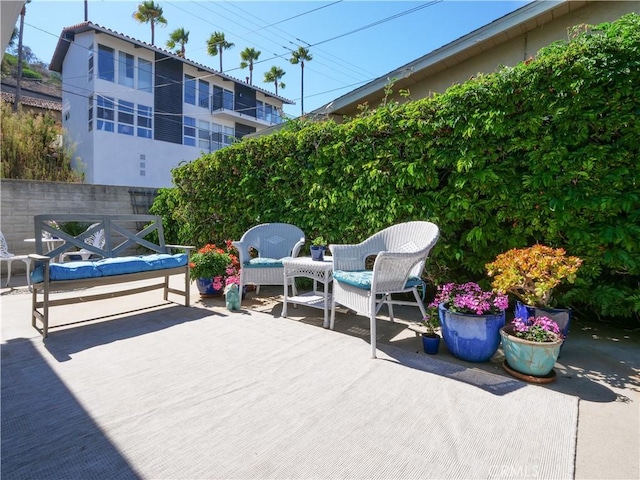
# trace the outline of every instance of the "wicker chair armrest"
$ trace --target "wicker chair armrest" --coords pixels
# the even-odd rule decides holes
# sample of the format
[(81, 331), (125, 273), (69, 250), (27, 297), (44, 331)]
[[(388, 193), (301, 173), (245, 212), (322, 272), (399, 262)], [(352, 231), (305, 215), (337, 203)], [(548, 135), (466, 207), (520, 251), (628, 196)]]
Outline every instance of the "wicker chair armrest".
[(368, 250), (364, 242), (359, 244), (333, 244), (329, 245), (333, 260), (334, 270), (343, 270), (347, 271), (362, 270), (365, 268), (365, 261), (368, 256), (378, 252), (371, 252)]
[(297, 257), (298, 256), (301, 249), (304, 246), (305, 242), (305, 237), (302, 237), (294, 246), (292, 250), (291, 256), (293, 257)]
[(239, 240), (240, 241), (232, 241), (232, 245), (238, 250), (239, 256), (239, 261), (241, 265), (242, 265), (249, 261), (251, 257), (250, 256), (249, 248), (250, 246), (248, 242), (243, 241)]

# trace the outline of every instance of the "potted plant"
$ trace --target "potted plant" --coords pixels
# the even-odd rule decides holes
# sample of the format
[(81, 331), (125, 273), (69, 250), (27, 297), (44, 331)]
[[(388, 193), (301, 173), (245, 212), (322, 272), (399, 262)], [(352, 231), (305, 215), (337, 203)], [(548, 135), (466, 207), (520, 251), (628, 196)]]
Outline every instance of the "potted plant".
[(508, 297), (500, 292), (483, 290), (477, 283), (470, 282), (463, 284), (450, 283), (439, 286), (434, 300), (428, 307), (438, 307), (443, 338), (449, 350), (455, 357), (472, 362), (484, 362), (489, 360), (496, 352), (500, 344), (500, 328), (505, 325), (505, 310), (508, 306)]
[(435, 331), (440, 327), (439, 316), (437, 308), (431, 307), (428, 310), (427, 314), (419, 325), (424, 352), (433, 355), (438, 353), (441, 336)]
[(555, 379), (554, 365), (557, 360), (564, 337), (556, 321), (544, 316), (524, 318), (516, 317), (512, 323), (501, 328), (500, 332), (505, 359), (503, 366), (505, 370), (518, 378), (539, 383), (544, 383)]
[(195, 280), (202, 297), (221, 295), (225, 286), (234, 283), (239, 285), (240, 281), (239, 277), (240, 267), (239, 261), (230, 240), (226, 240), (224, 249), (213, 244), (208, 244), (201, 248), (191, 256), (191, 261), (190, 266), (192, 278)]
[(504, 293), (510, 293), (517, 297), (515, 317), (528, 319), (529, 317), (546, 316), (557, 322), (566, 338), (571, 318), (571, 309), (554, 308), (553, 290), (564, 281), (573, 283), (576, 277), (576, 272), (583, 262), (580, 258), (573, 256), (567, 256), (565, 250), (561, 248), (553, 248), (537, 244), (530, 247), (517, 249), (512, 249), (497, 256), (495, 260), (485, 266), (489, 275), (493, 277), (492, 287)]
[(313, 239), (310, 249), (312, 259), (318, 261), (324, 261), (324, 254), (327, 244), (326, 240), (322, 236), (318, 236)]

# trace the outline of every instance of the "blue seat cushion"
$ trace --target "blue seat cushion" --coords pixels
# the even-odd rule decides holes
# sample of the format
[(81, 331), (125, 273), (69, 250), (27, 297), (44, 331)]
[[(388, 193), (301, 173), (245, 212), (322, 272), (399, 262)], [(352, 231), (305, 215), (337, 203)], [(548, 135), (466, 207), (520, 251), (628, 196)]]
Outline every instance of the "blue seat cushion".
[[(66, 263), (50, 263), (50, 281), (73, 280), (125, 274), (179, 267), (187, 265), (187, 254), (153, 254), (147, 255), (109, 258), (92, 261), (74, 261)], [(38, 284), (44, 280), (44, 266), (38, 266), (31, 274), (31, 281)]]
[(276, 259), (264, 257), (256, 257), (258, 258), (253, 258), (248, 262), (243, 263), (243, 267), (248, 268), (283, 268), (283, 264), (281, 259)]
[[(352, 286), (358, 288), (366, 290), (371, 290), (371, 286), (373, 274), (373, 271), (369, 270), (353, 271), (345, 271), (337, 270), (333, 272), (333, 277), (334, 281), (338, 281)], [(417, 286), (423, 286), (424, 282), (420, 277), (410, 276), (405, 284), (405, 288), (411, 288)]]

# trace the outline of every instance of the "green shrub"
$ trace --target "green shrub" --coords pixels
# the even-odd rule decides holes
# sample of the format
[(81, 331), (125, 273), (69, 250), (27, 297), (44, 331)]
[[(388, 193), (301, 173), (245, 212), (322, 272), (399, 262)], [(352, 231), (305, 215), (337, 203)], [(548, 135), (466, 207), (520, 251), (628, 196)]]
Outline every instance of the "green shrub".
[(483, 266), (508, 249), (539, 243), (562, 249), (585, 260), (575, 283), (556, 293), (560, 304), (573, 307), (578, 315), (638, 319), (640, 308), (640, 202), (638, 159), (640, 155), (640, 93), (640, 16), (632, 14), (590, 30), (576, 29), (568, 42), (558, 42), (540, 51), (537, 58), (489, 75), (480, 75), (435, 97), (402, 104), (389, 103), (338, 125), (330, 121), (321, 123), (291, 122), (275, 135), (251, 139), (204, 156), (172, 171), (176, 188), (161, 198), (157, 212), (175, 222), (180, 241), (198, 245), (238, 237), (251, 226), (265, 222), (295, 223), (311, 238), (321, 235), (336, 243), (356, 242), (393, 223), (426, 218), (440, 226), (441, 236), (429, 259), (425, 273), (432, 283), (473, 281), (489, 286)]

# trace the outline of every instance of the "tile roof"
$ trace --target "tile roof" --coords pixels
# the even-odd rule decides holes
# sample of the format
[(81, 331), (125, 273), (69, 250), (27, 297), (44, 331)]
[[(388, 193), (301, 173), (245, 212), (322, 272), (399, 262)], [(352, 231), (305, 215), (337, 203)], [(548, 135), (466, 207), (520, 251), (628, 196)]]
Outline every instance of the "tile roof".
[[(47, 110), (58, 111), (62, 112), (62, 102), (58, 102), (36, 98), (28, 96), (21, 95), (20, 103), (26, 106), (35, 107)], [(3, 101), (12, 104), (15, 102), (15, 94), (6, 92), (1, 92), (0, 94)]]

